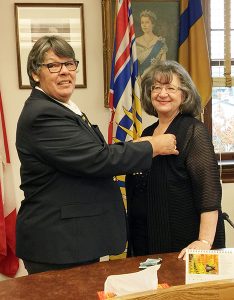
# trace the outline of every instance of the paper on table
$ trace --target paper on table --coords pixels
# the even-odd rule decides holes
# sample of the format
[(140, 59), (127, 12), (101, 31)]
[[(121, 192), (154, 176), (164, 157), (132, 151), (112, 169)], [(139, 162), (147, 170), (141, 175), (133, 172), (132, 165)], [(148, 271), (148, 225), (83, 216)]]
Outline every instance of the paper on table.
[(104, 291), (107, 292), (112, 292), (116, 294), (118, 296), (120, 296), (132, 293), (141, 292), (149, 290), (157, 289), (158, 283), (157, 271), (160, 267), (160, 265), (154, 265), (156, 266), (149, 267), (141, 271), (134, 273), (115, 275), (108, 276), (105, 282), (104, 287)]
[(186, 284), (199, 282), (219, 280), (230, 279), (234, 278), (234, 248), (226, 248), (222, 249), (212, 250), (208, 250), (186, 249)]

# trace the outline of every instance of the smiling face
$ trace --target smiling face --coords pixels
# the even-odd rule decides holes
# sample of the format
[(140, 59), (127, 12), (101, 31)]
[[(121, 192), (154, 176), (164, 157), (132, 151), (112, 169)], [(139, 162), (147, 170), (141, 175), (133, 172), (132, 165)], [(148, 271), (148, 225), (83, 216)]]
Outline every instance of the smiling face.
[[(64, 64), (59, 73), (51, 73), (47, 67), (42, 65), (37, 73), (32, 74), (34, 80), (37, 82), (39, 81), (39, 87), (48, 95), (62, 102), (68, 102), (72, 94), (75, 87), (76, 77), (76, 71), (69, 71)], [(46, 52), (44, 59), (43, 64), (53, 63), (54, 62), (58, 62), (62, 63), (72, 60), (68, 57), (60, 57), (55, 54), (52, 50)]]
[[(162, 117), (173, 117), (177, 115), (179, 111), (180, 105), (182, 104), (183, 100), (183, 92), (179, 89), (177, 88), (180, 88), (180, 81), (178, 77), (174, 74), (173, 74), (171, 82), (166, 83), (162, 81), (160, 83), (160, 78), (157, 79), (154, 83), (154, 85), (158, 85), (162, 87), (162, 90), (159, 92), (152, 90), (151, 95), (151, 99), (153, 107), (154, 107), (158, 114), (159, 118)], [(169, 88), (172, 87), (172, 89)]]

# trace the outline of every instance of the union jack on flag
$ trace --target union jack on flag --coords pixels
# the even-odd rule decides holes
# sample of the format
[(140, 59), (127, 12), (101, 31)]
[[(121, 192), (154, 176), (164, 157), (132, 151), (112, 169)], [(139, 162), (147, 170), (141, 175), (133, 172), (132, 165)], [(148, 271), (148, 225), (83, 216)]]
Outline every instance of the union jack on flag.
[[(117, 5), (116, 24), (115, 29), (116, 27), (112, 64), (109, 97), (109, 105), (111, 112), (111, 118), (108, 133), (108, 140), (109, 144), (116, 142), (126, 141), (138, 138), (142, 132), (142, 120), (141, 113), (140, 90), (138, 75), (138, 67), (136, 47), (135, 38), (135, 34), (133, 24), (133, 19), (131, 7), (131, 0), (117, 0)], [(118, 176), (118, 182), (122, 195), (125, 206), (126, 206), (125, 175)], [(125, 257), (125, 252), (119, 256), (121, 258)]]
[(142, 132), (142, 119), (141, 114), (140, 91), (138, 76), (138, 67), (136, 47), (135, 38), (135, 34), (133, 24), (133, 19), (131, 5), (131, 0), (117, 0), (116, 27), (112, 64), (109, 98), (109, 105), (111, 112), (111, 120), (109, 125), (108, 138), (109, 145), (114, 142), (126, 141), (138, 138)]

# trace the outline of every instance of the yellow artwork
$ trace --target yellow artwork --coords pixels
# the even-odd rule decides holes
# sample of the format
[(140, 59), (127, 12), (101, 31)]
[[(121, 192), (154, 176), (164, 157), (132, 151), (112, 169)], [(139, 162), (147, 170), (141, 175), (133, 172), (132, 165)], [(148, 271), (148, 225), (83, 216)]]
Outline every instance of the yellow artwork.
[(192, 274), (205, 274), (209, 275), (213, 274), (219, 274), (219, 267), (218, 254), (189, 254), (189, 273)]

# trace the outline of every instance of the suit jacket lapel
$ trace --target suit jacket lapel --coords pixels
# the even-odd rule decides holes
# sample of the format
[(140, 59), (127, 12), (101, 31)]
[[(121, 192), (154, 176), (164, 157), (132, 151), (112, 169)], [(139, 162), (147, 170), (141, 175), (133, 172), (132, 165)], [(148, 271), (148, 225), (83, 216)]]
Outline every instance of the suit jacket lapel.
[(101, 139), (101, 142), (105, 142), (105, 140), (99, 129), (97, 125), (93, 125), (89, 126), (82, 118), (82, 117), (71, 110), (67, 107), (50, 97), (48, 95), (37, 89), (33, 89), (31, 93), (30, 98), (34, 98), (34, 97), (47, 100), (61, 107), (74, 116), (75, 116), (76, 120), (78, 120), (79, 125), (80, 125), (86, 129), (100, 142)]

